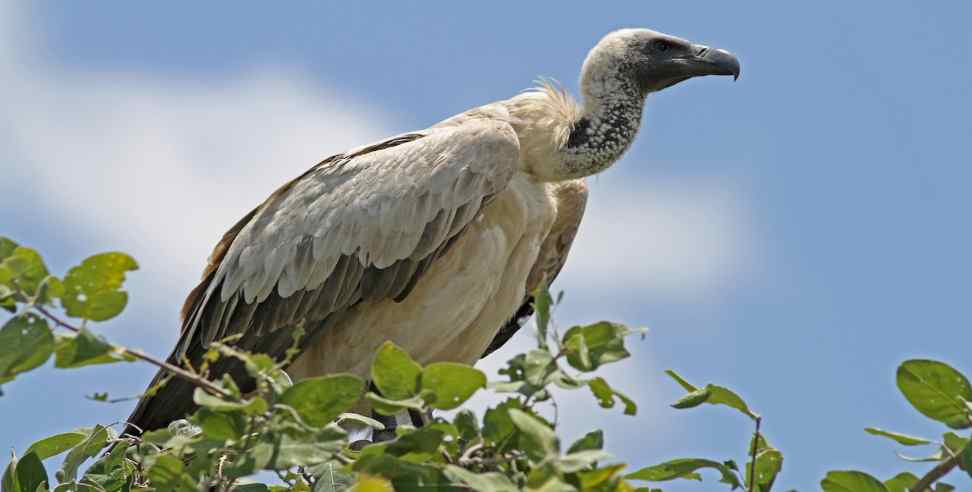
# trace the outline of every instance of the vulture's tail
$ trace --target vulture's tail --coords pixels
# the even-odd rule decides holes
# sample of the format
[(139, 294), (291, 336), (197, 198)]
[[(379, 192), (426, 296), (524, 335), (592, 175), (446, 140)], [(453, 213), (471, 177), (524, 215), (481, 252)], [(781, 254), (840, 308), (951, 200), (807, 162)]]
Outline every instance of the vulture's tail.
[[(145, 432), (167, 427), (173, 421), (186, 418), (198, 408), (192, 399), (196, 386), (191, 382), (169, 374), (164, 370), (160, 370), (152, 380), (146, 393), (138, 403), (127, 421), (126, 434), (137, 436)], [(234, 358), (222, 358), (210, 367), (210, 380), (214, 377), (218, 378), (227, 373), (231, 375), (244, 393), (251, 391), (255, 385), (254, 381), (248, 376), (242, 363)], [(181, 365), (174, 360), (174, 355), (169, 357), (168, 364)]]

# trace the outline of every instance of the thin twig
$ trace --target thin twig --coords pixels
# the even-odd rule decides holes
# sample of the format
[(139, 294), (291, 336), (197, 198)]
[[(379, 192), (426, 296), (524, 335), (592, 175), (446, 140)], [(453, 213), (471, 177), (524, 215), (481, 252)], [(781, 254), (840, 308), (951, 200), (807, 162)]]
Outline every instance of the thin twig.
[(757, 451), (760, 438), (760, 428), (762, 417), (756, 417), (755, 422), (755, 431), (751, 448), (751, 460), (750, 464), (748, 490), (750, 492), (754, 492), (755, 488), (756, 476), (755, 472)]
[[(149, 363), (195, 385), (212, 394), (226, 399), (235, 400), (233, 395), (209, 380), (187, 371), (179, 367), (158, 359), (139, 350), (135, 350), (124, 347), (116, 346), (124, 354)], [(70, 324), (60, 319), (42, 306), (34, 305), (34, 308), (57, 325), (75, 333), (80, 333), (81, 329)]]
[(908, 490), (920, 491), (924, 491), (931, 488), (931, 485), (952, 471), (960, 463), (960, 455), (958, 456), (954, 456), (940, 463), (933, 468)]

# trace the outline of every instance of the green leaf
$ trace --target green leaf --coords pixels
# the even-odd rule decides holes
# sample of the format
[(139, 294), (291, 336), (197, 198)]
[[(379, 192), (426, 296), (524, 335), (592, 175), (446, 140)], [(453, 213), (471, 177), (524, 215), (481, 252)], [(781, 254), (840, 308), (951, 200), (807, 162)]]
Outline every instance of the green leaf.
[(626, 479), (648, 481), (653, 482), (666, 481), (681, 478), (691, 478), (696, 471), (705, 468), (710, 468), (719, 471), (721, 475), (720, 482), (728, 484), (734, 489), (742, 485), (733, 470), (724, 464), (713, 460), (694, 458), (677, 459), (656, 465), (646, 467), (625, 476)]
[(422, 373), (422, 367), (410, 357), (408, 353), (390, 341), (386, 341), (379, 349), (371, 366), (371, 378), (383, 397), (393, 400), (400, 400), (409, 398), (418, 394), (419, 380)]
[(193, 396), (193, 401), (198, 405), (214, 412), (242, 412), (249, 415), (254, 415), (261, 414), (267, 411), (268, 406), (265, 400), (258, 396), (248, 399), (243, 399), (239, 401), (235, 401), (227, 400), (215, 395), (211, 395), (201, 388), (197, 387), (194, 391)]
[(706, 402), (709, 396), (709, 392), (708, 389), (702, 388), (688, 393), (671, 405), (673, 408), (682, 409), (694, 408)]
[(598, 400), (600, 406), (604, 408), (611, 408), (615, 405), (615, 396), (622, 401), (624, 405), (624, 415), (635, 415), (637, 412), (637, 406), (634, 401), (625, 395), (610, 387), (606, 381), (601, 377), (596, 377), (587, 383), (594, 395)]
[[(444, 476), (441, 470), (436, 467), (410, 463), (408, 461), (387, 455), (375, 455), (371, 456), (362, 456), (353, 465), (353, 469), (359, 473), (382, 477), (391, 480), (395, 490), (406, 491), (433, 490), (448, 490), (448, 478)], [(387, 488), (370, 490), (393, 490)], [(360, 490), (360, 480), (356, 490)]]
[(777, 476), (782, 468), (783, 460), (783, 455), (778, 449), (768, 448), (757, 452), (755, 463), (755, 479), (751, 478), (751, 471), (753, 468), (748, 462), (745, 471), (745, 479), (747, 484), (751, 483), (755, 486), (752, 490), (760, 492), (770, 492)]
[(919, 477), (909, 472), (903, 472), (884, 482), (884, 485), (888, 492), (909, 492), (912, 487), (919, 481)]
[(454, 465), (446, 465), (444, 472), (449, 479), (455, 482), (461, 483), (478, 492), (515, 492), (520, 489), (505, 476), (499, 473), (493, 472), (477, 474)]
[(48, 480), (46, 471), (41, 461), (35, 453), (29, 453), (21, 457), (16, 466), (17, 481), (22, 491), (36, 491), (42, 484), (46, 484)]
[[(49, 275), (48, 271), (39, 253), (34, 249), (18, 246), (0, 261), (0, 284), (22, 292), (29, 296), (34, 296), (42, 283)], [(9, 243), (2, 247), (6, 250), (9, 249)]]
[(946, 432), (943, 436), (944, 446), (953, 454), (957, 454), (970, 442), (969, 438), (962, 437), (952, 432)]
[(456, 413), (453, 423), (458, 431), (460, 438), (466, 441), (471, 441), (480, 435), (480, 427), (476, 415), (468, 409), (463, 409)]
[(830, 471), (821, 482), (821, 486), (824, 492), (888, 492), (888, 490), (882, 482), (870, 475), (859, 471)]
[(486, 375), (481, 371), (467, 365), (450, 362), (439, 362), (430, 364), (424, 368), (421, 374), (421, 386), (422, 392), (431, 391), (433, 397), (425, 399), (432, 408), (443, 410), (450, 410), (458, 407), (467, 400), (479, 389), (485, 387), (487, 380)]
[(547, 455), (559, 454), (559, 441), (553, 430), (546, 424), (537, 418), (523, 411), (516, 409), (508, 409), (509, 416), (513, 424), (521, 433), (527, 437), (529, 441), (539, 448)]
[(340, 441), (302, 442), (284, 435), (277, 444), (267, 448), (267, 458), (256, 460), (266, 463), (266, 467), (271, 469), (284, 470), (297, 466), (312, 466), (330, 461), (343, 445)]
[(4, 261), (7, 258), (14, 253), (14, 252), (19, 245), (14, 241), (4, 236), (0, 236), (0, 262)]
[(210, 410), (209, 408), (203, 407), (192, 417), (202, 430), (207, 439), (218, 440), (222, 441), (239, 439), (245, 431), (246, 422), (245, 418), (241, 412), (221, 412)]
[(870, 434), (878, 436), (886, 437), (906, 446), (914, 446), (932, 444), (932, 441), (922, 438), (876, 428), (869, 427), (864, 430)]
[(900, 365), (897, 371), (897, 386), (911, 405), (924, 415), (934, 420), (942, 422), (952, 428), (966, 428), (972, 426), (972, 419), (969, 414), (969, 408), (965, 405), (965, 401), (972, 401), (972, 388), (967, 378), (958, 371), (946, 364), (937, 361), (916, 359), (906, 361)]
[(518, 399), (512, 398), (505, 401), (493, 408), (487, 409), (484, 415), (483, 437), (494, 444), (501, 443), (514, 433), (516, 429), (509, 414), (510, 409), (523, 409), (522, 402)]
[(109, 429), (98, 424), (85, 439), (69, 451), (62, 465), (61, 471), (65, 479), (58, 477), (60, 482), (70, 482), (76, 479), (78, 468), (88, 459), (97, 456), (113, 436)]
[(966, 445), (959, 455), (959, 462), (963, 470), (965, 470), (968, 475), (972, 478), (972, 445)]
[(6, 467), (0, 483), (0, 492), (22, 492), (17, 478), (16, 469), (18, 461), (15, 455), (11, 452), (11, 460)]
[(604, 442), (603, 431), (601, 430), (597, 430), (588, 433), (584, 436), (573, 443), (568, 450), (568, 454), (588, 450), (599, 450), (603, 449)]
[(680, 409), (692, 408), (705, 403), (716, 405), (724, 405), (735, 409), (755, 420), (759, 418), (759, 415), (752, 411), (741, 397), (733, 391), (721, 386), (710, 384), (701, 389), (692, 385), (683, 379), (673, 371), (669, 370), (665, 372), (674, 379), (681, 386), (690, 392), (671, 405), (673, 408)]
[(348, 374), (336, 374), (306, 379), (298, 382), (284, 392), (280, 399), (281, 403), (292, 406), (307, 424), (318, 427), (322, 427), (349, 410), (361, 397), (364, 387), (364, 382), (358, 377)]
[(97, 492), (128, 492), (131, 488), (136, 468), (132, 463), (126, 460), (127, 451), (130, 446), (127, 441), (115, 442), (111, 451), (96, 461), (86, 472), (81, 480), (84, 485), (92, 484)]
[(120, 347), (116, 347), (83, 327), (77, 335), (59, 337), (55, 352), (55, 366), (59, 368), (76, 368), (91, 365), (111, 363), (134, 360), (123, 355)]
[(687, 392), (693, 392), (698, 391), (699, 388), (693, 385), (686, 380), (680, 375), (672, 369), (668, 369), (663, 371), (674, 380)]
[(556, 468), (563, 473), (574, 473), (592, 467), (596, 462), (610, 460), (612, 455), (602, 450), (585, 450), (567, 454), (556, 461)]
[(53, 435), (35, 442), (27, 449), (26, 454), (34, 453), (42, 460), (52, 457), (67, 451), (86, 439), (91, 433), (91, 429), (80, 429), (70, 432)]
[[(595, 370), (602, 365), (624, 359), (631, 355), (624, 346), (624, 338), (631, 332), (625, 325), (604, 321), (589, 325), (572, 327), (564, 334), (562, 345), (567, 349), (567, 359), (569, 364), (576, 369), (587, 372)], [(585, 351), (572, 350), (571, 347), (584, 347)], [(582, 337), (583, 341), (571, 341), (575, 337)]]
[(169, 492), (188, 492), (197, 490), (196, 484), (193, 481), (185, 472), (183, 462), (175, 456), (168, 454), (160, 454), (149, 469), (147, 473), (154, 489)]
[(548, 332), (551, 315), (551, 310), (552, 300), (547, 285), (543, 283), (533, 293), (534, 302), (533, 305), (535, 312), (535, 319), (538, 332), (538, 346), (543, 349), (546, 349), (548, 344)]
[(402, 400), (391, 400), (369, 391), (365, 396), (365, 399), (372, 403), (374, 410), (381, 415), (394, 415), (403, 410), (412, 409), (420, 411), (425, 411), (425, 401), (421, 396), (417, 396)]
[(417, 453), (430, 454), (435, 453), (442, 442), (445, 434), (441, 430), (429, 427), (423, 427), (400, 437), (394, 441), (388, 443), (384, 453), (394, 456), (402, 456), (412, 453)]
[[(626, 466), (625, 464), (616, 464), (600, 468), (578, 472), (578, 477), (580, 481), (581, 490), (632, 490), (630, 489), (623, 489), (619, 487), (609, 487), (610, 484)], [(608, 488), (602, 487), (602, 485)]]
[(31, 370), (43, 364), (50, 358), (55, 346), (54, 337), (46, 321), (31, 312), (9, 319), (0, 330), (0, 382), (9, 381), (17, 374)]
[(102, 321), (110, 319), (122, 312), (127, 303), (128, 296), (126, 292), (120, 290), (127, 271), (137, 270), (138, 266), (134, 259), (124, 253), (110, 252), (92, 256), (86, 259), (80, 265), (70, 269), (64, 279), (64, 291), (62, 302), (69, 316), (87, 319), (94, 321)]
[(366, 426), (377, 430), (381, 430), (385, 429), (385, 425), (379, 421), (369, 417), (355, 413), (341, 413), (336, 420), (337, 425), (344, 425), (345, 423), (352, 422)]

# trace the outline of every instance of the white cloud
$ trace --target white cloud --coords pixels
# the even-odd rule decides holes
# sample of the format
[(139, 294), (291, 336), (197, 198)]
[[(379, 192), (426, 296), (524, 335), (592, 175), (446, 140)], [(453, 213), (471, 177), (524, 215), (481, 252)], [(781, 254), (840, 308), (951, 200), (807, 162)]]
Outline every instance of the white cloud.
[(644, 298), (648, 297), (663, 301), (678, 300), (696, 302), (723, 289), (748, 267), (746, 255), (752, 233), (746, 208), (737, 185), (723, 180), (699, 178), (685, 179), (657, 178), (632, 180), (621, 175), (609, 175), (592, 181), (588, 207), (565, 270), (564, 281), (559, 287), (564, 288), (575, 298), (577, 293), (626, 290)]
[[(4, 144), (0, 153), (4, 163), (17, 163), (4, 174), (8, 185), (31, 188), (37, 205), (44, 204), (46, 220), (89, 226), (93, 244), (130, 251), (143, 265), (141, 277), (173, 294), (166, 299), (178, 298), (198, 276), (207, 255), (222, 233), (273, 190), (328, 155), (388, 135), (390, 124), (383, 115), (332, 89), (323, 88), (288, 67), (258, 67), (236, 78), (204, 81), (121, 72), (98, 72), (59, 67), (34, 56), (23, 30), (19, 37), (0, 40), (5, 89), (0, 95), (5, 116), (0, 122)], [(0, 16), (1, 25), (23, 25), (9, 6)]]

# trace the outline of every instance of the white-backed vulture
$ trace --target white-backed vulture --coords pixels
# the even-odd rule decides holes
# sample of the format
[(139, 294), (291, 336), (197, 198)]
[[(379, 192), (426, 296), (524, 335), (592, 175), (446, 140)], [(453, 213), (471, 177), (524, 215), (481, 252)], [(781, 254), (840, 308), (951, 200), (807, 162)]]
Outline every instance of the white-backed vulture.
[[(588, 200), (584, 178), (607, 169), (627, 150), (639, 128), (647, 95), (699, 75), (739, 75), (739, 64), (733, 54), (646, 29), (625, 29), (608, 34), (589, 52), (581, 72), (581, 104), (550, 84), (455, 116), (424, 130), (408, 133), (327, 158), (279, 189), (231, 228), (214, 249), (201, 281), (184, 302), (181, 336), (169, 361), (198, 363), (210, 342), (235, 335), (240, 348), (280, 358), (292, 343), (293, 329), (303, 326), (302, 353), (287, 371), (296, 379), (335, 372), (352, 372), (366, 378), (374, 352), (386, 339), (397, 343), (423, 364), (436, 361), (472, 363), (507, 340), (533, 312), (529, 294), (543, 279), (552, 280), (563, 265)], [(173, 378), (156, 395), (142, 398), (129, 421), (137, 431), (160, 428), (192, 411), (192, 385)], [(212, 369), (214, 374), (231, 373), (245, 392), (252, 383), (237, 362), (223, 358)]]

